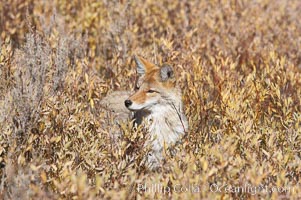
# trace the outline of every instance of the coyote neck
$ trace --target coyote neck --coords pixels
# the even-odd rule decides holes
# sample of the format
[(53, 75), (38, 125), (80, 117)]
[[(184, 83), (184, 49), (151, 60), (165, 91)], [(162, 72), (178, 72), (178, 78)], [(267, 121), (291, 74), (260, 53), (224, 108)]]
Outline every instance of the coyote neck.
[(176, 102), (174, 98), (173, 101), (169, 101), (161, 102), (153, 107), (150, 111), (145, 117), (148, 124), (148, 131), (150, 135), (152, 142), (153, 147), (151, 148), (155, 151), (161, 151), (165, 144), (167, 147), (177, 142), (185, 132), (187, 128), (187, 121), (185, 116), (183, 113), (182, 102), (177, 100)]

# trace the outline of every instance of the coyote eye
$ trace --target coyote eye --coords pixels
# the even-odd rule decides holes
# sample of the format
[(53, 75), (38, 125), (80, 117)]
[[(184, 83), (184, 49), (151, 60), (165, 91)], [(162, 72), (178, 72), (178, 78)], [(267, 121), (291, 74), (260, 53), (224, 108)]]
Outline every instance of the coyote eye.
[(151, 89), (146, 92), (150, 93), (155, 93), (156, 91)]
[(139, 86), (135, 86), (135, 90), (139, 90), (141, 88)]

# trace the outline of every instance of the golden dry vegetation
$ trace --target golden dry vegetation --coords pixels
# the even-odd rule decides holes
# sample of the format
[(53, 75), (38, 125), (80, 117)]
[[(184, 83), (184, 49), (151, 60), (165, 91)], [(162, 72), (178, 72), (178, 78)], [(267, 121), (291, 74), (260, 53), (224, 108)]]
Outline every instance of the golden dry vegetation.
[[(2, 0), (0, 7), (0, 199), (197, 199), (301, 199), (301, 24), (301, 2), (297, 0), (258, 0), (168, 1), (86, 0), (66, 1)], [(132, 54), (138, 54), (156, 63), (170, 62), (174, 67), (181, 87), (190, 129), (178, 148), (176, 156), (166, 155), (166, 160), (160, 172), (149, 172), (140, 165), (146, 152), (142, 147), (146, 136), (141, 130), (135, 131), (130, 128), (130, 122), (116, 124), (114, 114), (103, 108), (99, 102), (109, 93), (118, 90), (133, 90), (135, 77), (135, 65), (132, 59)], [(116, 139), (115, 135), (121, 133), (121, 137)]]

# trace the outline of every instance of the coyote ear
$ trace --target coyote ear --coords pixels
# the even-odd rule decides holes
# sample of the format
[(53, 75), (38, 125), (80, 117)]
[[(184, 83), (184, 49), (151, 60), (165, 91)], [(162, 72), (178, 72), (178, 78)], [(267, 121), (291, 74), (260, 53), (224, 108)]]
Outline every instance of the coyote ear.
[(160, 72), (161, 80), (164, 81), (168, 80), (169, 78), (173, 78), (174, 74), (172, 67), (166, 64), (165, 64), (161, 67)]
[(142, 62), (138, 56), (134, 55), (134, 59), (137, 66), (137, 72), (140, 76), (141, 75), (145, 74), (146, 71), (145, 66)]
[(137, 73), (140, 75), (144, 75), (146, 73), (158, 68), (159, 69), (156, 65), (150, 62), (143, 58), (136, 55), (134, 55), (134, 59), (137, 66)]

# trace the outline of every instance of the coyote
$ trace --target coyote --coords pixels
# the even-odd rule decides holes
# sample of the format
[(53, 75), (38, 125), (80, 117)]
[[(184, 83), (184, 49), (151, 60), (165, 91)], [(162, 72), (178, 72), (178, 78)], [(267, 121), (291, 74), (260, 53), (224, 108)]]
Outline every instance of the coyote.
[(134, 120), (138, 125), (144, 122), (147, 124), (148, 133), (150, 137), (150, 141), (146, 142), (146, 144), (151, 146), (151, 150), (147, 157), (146, 162), (147, 166), (151, 169), (155, 169), (159, 167), (160, 163), (163, 159), (163, 153), (164, 147), (170, 147), (178, 142), (188, 129), (188, 123), (183, 110), (183, 107), (181, 91), (176, 82), (173, 68), (169, 65), (165, 64), (160, 67), (138, 56), (134, 56), (134, 59), (137, 66), (137, 71), (138, 77), (135, 88), (135, 93), (128, 97), (124, 103), (128, 110), (134, 112)]

